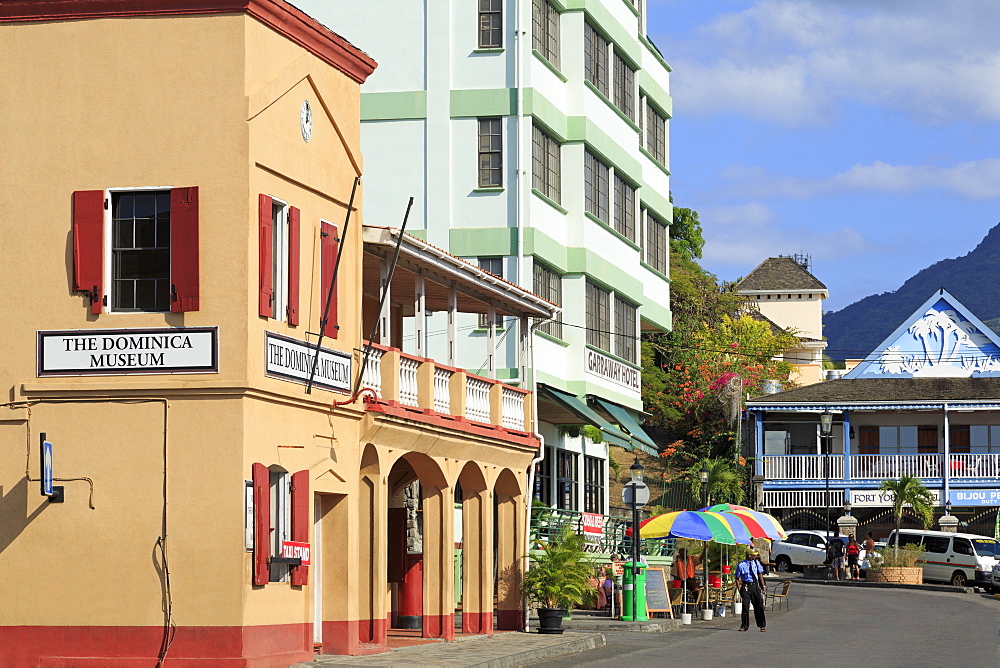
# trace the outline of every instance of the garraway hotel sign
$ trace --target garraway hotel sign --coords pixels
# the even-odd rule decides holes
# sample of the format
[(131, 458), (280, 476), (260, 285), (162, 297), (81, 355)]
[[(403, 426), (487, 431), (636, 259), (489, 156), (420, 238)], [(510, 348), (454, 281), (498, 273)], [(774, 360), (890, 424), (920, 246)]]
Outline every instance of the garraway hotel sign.
[(151, 374), (166, 373), (218, 373), (218, 327), (203, 327), (199, 328), (160, 328), (150, 329), (37, 331), (37, 376), (43, 376)]
[(641, 371), (637, 368), (618, 361), (588, 348), (585, 352), (586, 369), (589, 373), (636, 391), (641, 390)]
[[(265, 343), (265, 375), (299, 383), (307, 383), (311, 372), (316, 350), (315, 346), (295, 339), (266, 331)], [(338, 391), (349, 392), (351, 388), (352, 356), (346, 353), (321, 347), (313, 381), (315, 386)]]

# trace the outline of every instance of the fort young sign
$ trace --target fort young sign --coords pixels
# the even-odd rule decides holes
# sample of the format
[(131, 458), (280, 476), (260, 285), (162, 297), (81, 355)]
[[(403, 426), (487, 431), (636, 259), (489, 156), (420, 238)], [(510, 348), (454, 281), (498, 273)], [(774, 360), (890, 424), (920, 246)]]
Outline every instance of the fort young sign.
[(218, 373), (218, 327), (204, 327), (200, 328), (163, 328), (147, 329), (37, 331), (37, 376), (108, 375), (176, 373)]

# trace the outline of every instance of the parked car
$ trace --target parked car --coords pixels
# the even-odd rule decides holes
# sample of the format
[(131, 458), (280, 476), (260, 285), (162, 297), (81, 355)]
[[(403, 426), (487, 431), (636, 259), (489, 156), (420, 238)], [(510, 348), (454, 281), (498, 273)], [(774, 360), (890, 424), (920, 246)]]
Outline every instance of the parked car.
[[(1000, 581), (997, 577), (1000, 560), (1000, 541), (988, 536), (937, 531), (908, 529), (900, 531), (899, 545), (913, 544), (922, 545), (926, 552), (923, 564), (923, 578), (928, 581), (947, 582), (957, 586), (977, 585), (991, 592), (995, 589), (1000, 589)], [(892, 531), (887, 541), (888, 549), (895, 547), (895, 531)]]
[[(778, 572), (790, 572), (808, 566), (819, 566), (824, 564), (827, 549), (826, 532), (814, 530), (795, 530), (789, 531), (786, 539), (772, 542), (770, 557)], [(842, 534), (837, 537), (846, 545), (848, 541), (848, 537)], [(859, 555), (859, 563), (865, 556)]]

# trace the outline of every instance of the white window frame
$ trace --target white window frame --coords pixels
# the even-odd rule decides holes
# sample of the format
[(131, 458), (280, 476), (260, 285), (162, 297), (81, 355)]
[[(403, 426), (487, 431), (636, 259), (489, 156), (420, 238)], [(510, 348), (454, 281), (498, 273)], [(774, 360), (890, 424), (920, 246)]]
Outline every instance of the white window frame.
[(287, 321), (288, 317), (289, 289), (289, 217), (290, 205), (284, 201), (272, 196), (272, 261), (273, 319), (279, 321)]
[[(112, 194), (124, 192), (157, 191), (172, 191), (175, 186), (142, 186), (138, 187), (114, 187), (104, 189), (103, 243), (103, 274), (104, 294), (102, 298), (102, 313), (136, 314), (149, 313), (161, 313), (170, 312), (169, 304), (163, 311), (114, 310), (113, 305), (114, 276), (113, 239), (113, 211)], [(103, 304), (105, 298), (107, 303)]]
[[(291, 477), (289, 473), (279, 467), (269, 467), (269, 479), (270, 511), (269, 524), (272, 534), (269, 538), (270, 552), (271, 557), (281, 556), (281, 542), (291, 540)], [(287, 564), (270, 564), (269, 569), (269, 582), (288, 582), (290, 570)]]

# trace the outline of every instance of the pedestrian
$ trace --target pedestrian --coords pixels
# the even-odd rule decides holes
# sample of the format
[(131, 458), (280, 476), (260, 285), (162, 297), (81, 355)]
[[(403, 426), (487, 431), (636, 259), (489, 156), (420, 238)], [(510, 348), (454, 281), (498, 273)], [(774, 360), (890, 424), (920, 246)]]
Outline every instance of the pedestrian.
[(674, 575), (676, 580), (680, 580), (683, 586), (695, 593), (699, 588), (698, 582), (696, 577), (697, 569), (697, 563), (694, 556), (689, 556), (687, 549), (682, 548), (677, 550), (676, 556), (674, 560)]
[(827, 559), (832, 569), (833, 579), (837, 580), (841, 580), (841, 573), (844, 569), (844, 544), (839, 537), (833, 537), (830, 541), (827, 547)]
[(846, 547), (847, 563), (847, 568), (848, 578), (852, 580), (860, 580), (859, 567), (859, 561), (860, 545), (856, 542), (854, 534), (850, 534), (848, 543)]
[(866, 557), (870, 557), (875, 551), (876, 547), (872, 532), (868, 531), (864, 544), (864, 548), (866, 553)]
[(746, 632), (749, 627), (749, 606), (753, 604), (755, 621), (761, 632), (766, 632), (766, 622), (764, 608), (764, 595), (763, 568), (760, 563), (758, 554), (756, 550), (750, 549), (744, 559), (737, 564), (736, 577), (742, 601), (742, 611), (740, 631)]

